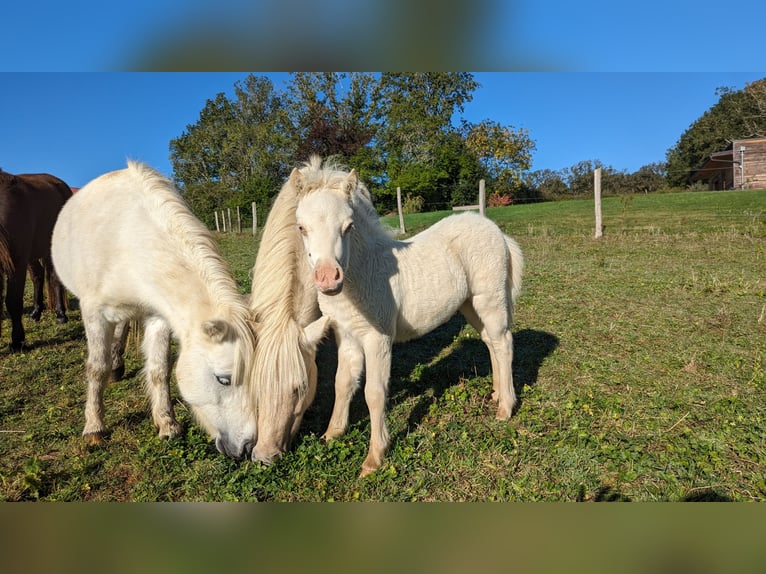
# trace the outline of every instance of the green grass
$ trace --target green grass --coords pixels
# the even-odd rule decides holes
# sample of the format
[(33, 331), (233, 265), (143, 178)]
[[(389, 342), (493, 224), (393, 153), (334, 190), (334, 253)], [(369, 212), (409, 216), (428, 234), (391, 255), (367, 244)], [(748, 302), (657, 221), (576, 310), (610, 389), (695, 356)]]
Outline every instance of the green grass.
[[(593, 203), (579, 200), (491, 209), (486, 213), (520, 242), (526, 257), (525, 283), (516, 313), (514, 373), (521, 407), (509, 423), (494, 420), (488, 353), (473, 330), (459, 316), (419, 341), (395, 346), (388, 413), (392, 443), (382, 469), (367, 479), (356, 478), (368, 447), (369, 421), (361, 391), (353, 402), (349, 434), (327, 445), (319, 439), (330, 416), (335, 355), (330, 342), (319, 348), (320, 388), (292, 451), (271, 467), (231, 460), (217, 454), (179, 401), (175, 407), (186, 432), (170, 442), (156, 438), (138, 376), (140, 365), (135, 344), (128, 351), (127, 379), (106, 389), (106, 419), (112, 435), (103, 447), (89, 449), (81, 442), (85, 340), (76, 308), (68, 325), (58, 326), (49, 312), (39, 325), (27, 323), (30, 350), (16, 356), (8, 353), (9, 324), (4, 321), (0, 357), (0, 500), (376, 500), (387, 501), (762, 500), (766, 498), (766, 431), (763, 424), (766, 384), (766, 191), (610, 197), (604, 200), (605, 237), (593, 240)], [(221, 236), (221, 244), (243, 292), (248, 291), (257, 238)], [(415, 233), (448, 213), (407, 215), (407, 230)]]

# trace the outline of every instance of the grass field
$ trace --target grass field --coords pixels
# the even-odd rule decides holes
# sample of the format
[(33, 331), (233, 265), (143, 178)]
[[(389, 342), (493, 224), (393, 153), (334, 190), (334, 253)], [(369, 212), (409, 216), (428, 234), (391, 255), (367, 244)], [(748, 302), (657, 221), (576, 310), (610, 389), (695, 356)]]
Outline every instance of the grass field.
[[(106, 389), (106, 420), (112, 434), (103, 447), (89, 448), (82, 443), (85, 340), (75, 303), (69, 324), (58, 327), (49, 312), (40, 324), (27, 324), (28, 351), (11, 356), (7, 349), (11, 326), (4, 321), (0, 354), (0, 500), (114, 500), (423, 501), (762, 500), (766, 498), (766, 432), (764, 425), (766, 379), (766, 191), (612, 197), (604, 200), (605, 237), (593, 240), (593, 204), (582, 200), (488, 209), (487, 215), (518, 240), (526, 255), (526, 274), (516, 313), (514, 374), (521, 407), (510, 422), (495, 421), (488, 354), (476, 333), (458, 316), (423, 339), (395, 346), (388, 416), (392, 442), (383, 468), (367, 479), (356, 478), (369, 441), (369, 422), (361, 391), (353, 401), (350, 433), (327, 445), (320, 440), (332, 407), (335, 357), (331, 343), (321, 346), (319, 391), (292, 450), (271, 467), (228, 459), (217, 453), (179, 400), (175, 408), (186, 432), (176, 440), (157, 439), (138, 377), (140, 365), (135, 344), (129, 348), (126, 379)], [(257, 239), (221, 235), (221, 246), (244, 293), (248, 290)], [(415, 233), (446, 213), (407, 216), (407, 231)]]

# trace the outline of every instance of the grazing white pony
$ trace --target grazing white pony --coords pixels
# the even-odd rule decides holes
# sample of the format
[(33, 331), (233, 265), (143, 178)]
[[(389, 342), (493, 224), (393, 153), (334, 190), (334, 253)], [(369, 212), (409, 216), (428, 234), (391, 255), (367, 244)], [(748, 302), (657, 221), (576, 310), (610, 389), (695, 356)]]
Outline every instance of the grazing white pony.
[(252, 460), (270, 463), (288, 449), (298, 430), (305, 411), (314, 399), (317, 384), (316, 349), (328, 326), (328, 319), (320, 316), (316, 291), (311, 278), (311, 272), (296, 225), (297, 190), (291, 178), (281, 189), (275, 200), (265, 224), (252, 274), (253, 278), (250, 306), (255, 322), (258, 343), (255, 349), (251, 371), (251, 390), (258, 414), (258, 441), (252, 452)]
[(362, 467), (362, 477), (380, 468), (388, 442), (385, 409), (390, 375), (392, 344), (422, 336), (447, 321), (458, 309), (477, 331), (489, 350), (493, 374), (493, 399), (498, 402), (497, 419), (509, 419), (516, 403), (512, 374), (513, 343), (511, 329), (513, 306), (521, 286), (523, 256), (518, 244), (504, 234), (493, 222), (473, 212), (447, 217), (406, 242), (394, 240), (381, 224), (368, 192), (353, 169), (350, 173), (321, 165), (321, 159), (314, 157), (294, 178), (301, 195), (295, 212), (297, 223), (313, 273), (320, 309), (330, 320), (338, 345), (338, 365), (335, 384), (335, 406), (324, 438), (331, 439), (344, 433), (348, 427), (349, 406), (362, 374), (366, 370), (365, 397), (371, 419), (371, 439), (369, 451)]
[(106, 173), (87, 184), (62, 209), (53, 232), (52, 249), (53, 263), (64, 285), (78, 297), (89, 346), (86, 370), (87, 388), (83, 437), (91, 444), (101, 443), (105, 432), (103, 394), (113, 367), (112, 344), (123, 345), (126, 321), (142, 320), (145, 387), (151, 401), (152, 417), (161, 437), (173, 437), (180, 433), (169, 395), (171, 333), (180, 343), (176, 374), (179, 391), (198, 421), (212, 437), (219, 451), (239, 459), (250, 450), (256, 441), (255, 417), (245, 374), (255, 344), (247, 307), (208, 229), (194, 217), (169, 179), (141, 163), (128, 162), (127, 169)]

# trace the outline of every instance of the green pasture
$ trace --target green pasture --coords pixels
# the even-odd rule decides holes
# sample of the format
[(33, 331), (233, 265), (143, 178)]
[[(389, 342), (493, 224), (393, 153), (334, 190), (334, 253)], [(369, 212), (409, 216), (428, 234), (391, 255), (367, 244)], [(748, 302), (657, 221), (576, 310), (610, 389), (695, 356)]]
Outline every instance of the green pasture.
[[(103, 447), (86, 447), (80, 436), (83, 424), (85, 339), (75, 300), (68, 325), (58, 326), (49, 311), (39, 325), (26, 322), (29, 350), (9, 354), (10, 324), (4, 320), (0, 353), (0, 500), (117, 501), (597, 501), (766, 500), (766, 191), (611, 196), (603, 201), (605, 237), (594, 240), (593, 201), (576, 200), (488, 209), (487, 215), (518, 240), (527, 258), (524, 285), (516, 312), (514, 374), (521, 405), (510, 422), (495, 421), (488, 354), (475, 331), (458, 316), (421, 340), (395, 346), (388, 412), (391, 445), (383, 468), (365, 480), (357, 478), (369, 441), (369, 419), (361, 391), (353, 402), (349, 434), (327, 445), (320, 440), (332, 408), (335, 358), (332, 342), (323, 343), (319, 355), (320, 380), (317, 400), (309, 410), (293, 450), (271, 467), (228, 459), (217, 453), (179, 400), (175, 410), (186, 431), (178, 440), (157, 439), (139, 377), (140, 362), (135, 341), (129, 347), (126, 379), (110, 386), (106, 393), (106, 419), (111, 435)], [(218, 237), (243, 292), (247, 292), (258, 240), (249, 235)], [(448, 212), (407, 215), (407, 234), (423, 229)], [(386, 224), (398, 228), (397, 217), (386, 217)]]

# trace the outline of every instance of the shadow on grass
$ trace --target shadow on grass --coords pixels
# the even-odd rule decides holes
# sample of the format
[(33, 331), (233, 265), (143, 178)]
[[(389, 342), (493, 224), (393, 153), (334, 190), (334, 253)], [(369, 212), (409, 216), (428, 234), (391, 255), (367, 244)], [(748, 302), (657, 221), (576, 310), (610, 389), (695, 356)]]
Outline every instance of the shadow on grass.
[[(431, 404), (441, 398), (449, 388), (459, 383), (462, 378), (491, 377), (492, 373), (489, 351), (480, 339), (462, 337), (456, 340), (466, 323), (462, 315), (457, 315), (448, 322), (419, 339), (394, 345), (388, 403), (389, 409), (412, 398), (418, 398), (408, 417), (407, 429), (411, 429), (420, 424), (427, 414)], [(523, 388), (536, 385), (540, 367), (546, 358), (557, 348), (559, 341), (555, 335), (542, 331), (524, 329), (514, 333), (514, 358), (513, 365), (514, 385), (518, 399), (517, 410), (523, 407)], [(317, 359), (319, 378), (316, 399), (304, 418), (302, 432), (322, 434), (329, 420), (334, 400), (334, 377), (337, 364), (337, 352), (333, 341), (327, 341), (320, 347)], [(368, 418), (369, 414), (365, 403), (362, 388), (355, 393), (350, 412), (350, 426)], [(492, 391), (490, 379), (486, 392), (489, 396)]]

